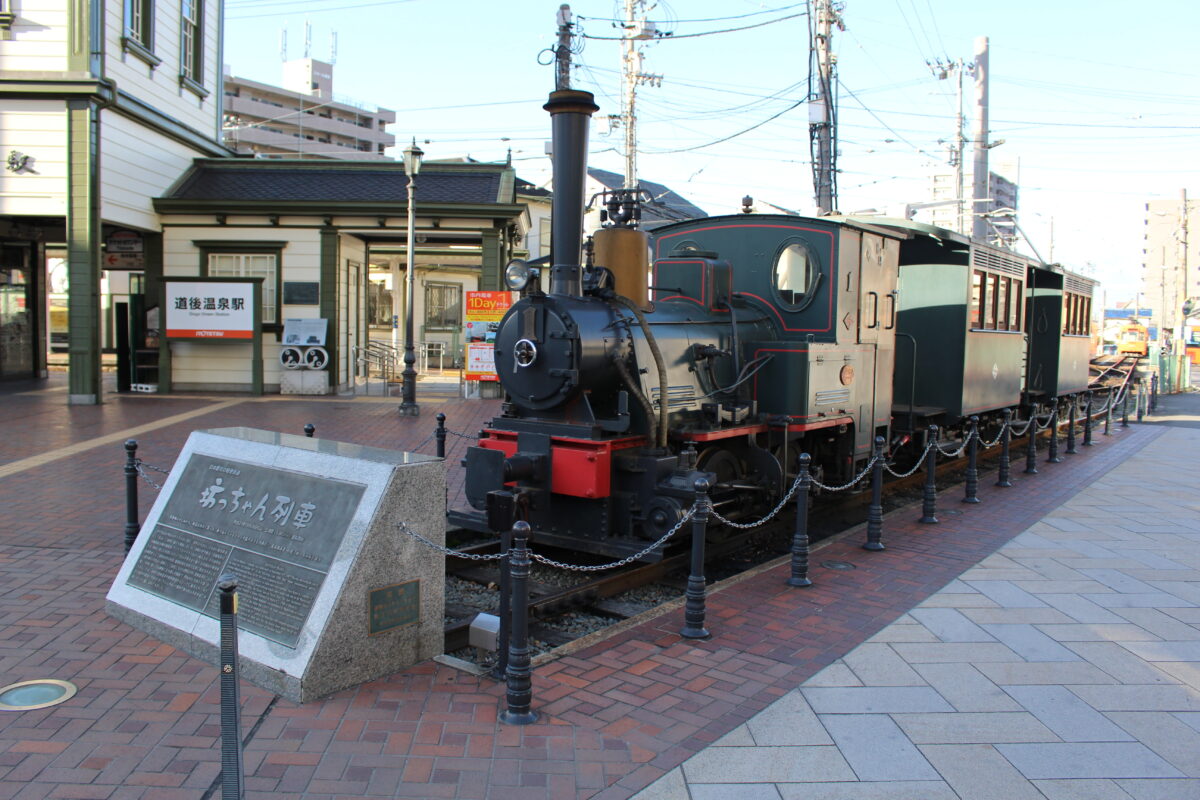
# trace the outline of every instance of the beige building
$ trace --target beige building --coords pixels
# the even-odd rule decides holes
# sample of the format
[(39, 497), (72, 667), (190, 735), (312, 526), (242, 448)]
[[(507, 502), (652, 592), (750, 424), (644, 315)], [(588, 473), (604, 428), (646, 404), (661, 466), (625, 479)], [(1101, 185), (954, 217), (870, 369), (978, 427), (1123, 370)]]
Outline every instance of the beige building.
[(309, 58), (285, 62), (282, 88), (234, 76), (226, 69), (224, 76), (224, 104), (223, 137), (225, 145), (239, 154), (265, 158), (347, 159), (356, 160), (393, 160), (384, 152), (395, 144), (395, 136), (386, 130), (396, 119), (395, 112), (338, 97), (333, 93), (332, 64)]
[(1178, 327), (1183, 303), (1188, 298), (1200, 298), (1200, 233), (1192, 219), (1200, 219), (1200, 199), (1188, 199), (1185, 189), (1177, 197), (1152, 200), (1146, 203), (1145, 229), (1141, 281), (1141, 306), (1152, 309), (1152, 319), (1164, 330), (1170, 329), (1174, 337), (1179, 335)]

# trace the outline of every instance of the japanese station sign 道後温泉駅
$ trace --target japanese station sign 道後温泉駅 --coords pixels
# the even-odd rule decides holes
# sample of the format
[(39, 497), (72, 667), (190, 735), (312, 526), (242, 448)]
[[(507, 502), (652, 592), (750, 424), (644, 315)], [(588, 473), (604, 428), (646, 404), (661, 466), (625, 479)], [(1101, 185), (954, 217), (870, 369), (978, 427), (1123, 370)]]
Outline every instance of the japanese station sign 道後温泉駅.
[(164, 305), (166, 317), (165, 331), (168, 338), (197, 339), (253, 339), (255, 330), (255, 305), (256, 281), (184, 280), (164, 280)]
[(467, 291), (466, 296), (466, 362), (465, 379), (471, 381), (498, 381), (494, 360), (494, 339), (501, 320), (514, 301), (514, 291)]

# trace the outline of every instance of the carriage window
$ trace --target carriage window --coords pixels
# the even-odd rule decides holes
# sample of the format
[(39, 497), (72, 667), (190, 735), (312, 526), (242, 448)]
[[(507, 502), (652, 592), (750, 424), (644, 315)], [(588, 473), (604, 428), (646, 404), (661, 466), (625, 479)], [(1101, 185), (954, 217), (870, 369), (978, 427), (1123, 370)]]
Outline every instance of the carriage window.
[(1018, 331), (1022, 330), (1022, 315), (1023, 281), (1014, 279), (1009, 293), (1010, 303), (1009, 330)]
[(984, 272), (976, 270), (973, 274), (969, 326), (974, 329), (980, 328), (982, 324), (983, 286), (984, 278)]
[(1009, 330), (1009, 310), (1008, 306), (1009, 298), (1009, 293), (1011, 286), (1011, 278), (1003, 277), (999, 279), (997, 296), (996, 311), (996, 319), (997, 323), (996, 328), (999, 330)]
[(778, 254), (775, 261), (774, 276), (776, 291), (783, 304), (793, 306), (801, 304), (816, 287), (816, 280), (819, 273), (819, 263), (815, 255), (806, 243), (794, 241), (785, 246)]
[(999, 276), (994, 274), (987, 275), (987, 285), (984, 304), (985, 312), (984, 329), (994, 330), (997, 328), (996, 307), (996, 302), (998, 293), (997, 289), (999, 280)]

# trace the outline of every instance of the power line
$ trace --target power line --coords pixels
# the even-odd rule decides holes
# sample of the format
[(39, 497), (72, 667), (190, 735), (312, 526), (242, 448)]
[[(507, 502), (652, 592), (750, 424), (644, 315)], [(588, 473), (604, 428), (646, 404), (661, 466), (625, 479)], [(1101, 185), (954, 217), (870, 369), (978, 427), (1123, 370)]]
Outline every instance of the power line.
[[(667, 34), (656, 37), (656, 41), (685, 39), (749, 30), (796, 18), (807, 16), (807, 12), (799, 13), (747, 26), (689, 34)], [(615, 37), (593, 36), (585, 33), (580, 36), (586, 39), (616, 41), (625, 41), (630, 37), (620, 36)]]

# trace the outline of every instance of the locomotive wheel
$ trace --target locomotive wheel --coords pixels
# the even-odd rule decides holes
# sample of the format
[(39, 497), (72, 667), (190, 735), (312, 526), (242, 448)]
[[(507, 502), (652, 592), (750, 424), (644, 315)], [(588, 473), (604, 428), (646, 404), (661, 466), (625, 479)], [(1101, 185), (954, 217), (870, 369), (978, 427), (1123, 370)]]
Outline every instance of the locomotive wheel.
[(718, 484), (738, 481), (745, 477), (746, 471), (741, 460), (729, 450), (721, 447), (709, 447), (699, 453), (697, 461), (697, 469), (704, 471), (715, 473)]

